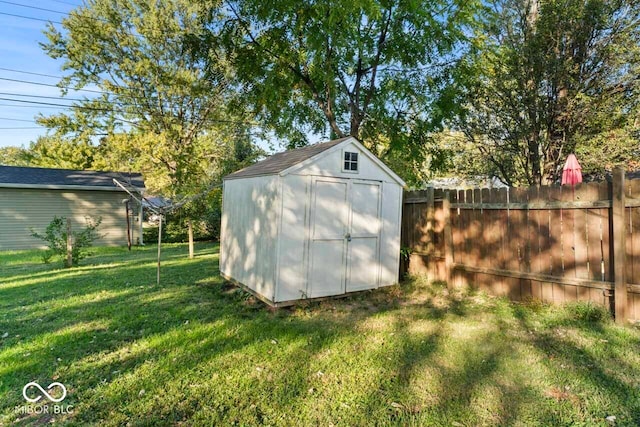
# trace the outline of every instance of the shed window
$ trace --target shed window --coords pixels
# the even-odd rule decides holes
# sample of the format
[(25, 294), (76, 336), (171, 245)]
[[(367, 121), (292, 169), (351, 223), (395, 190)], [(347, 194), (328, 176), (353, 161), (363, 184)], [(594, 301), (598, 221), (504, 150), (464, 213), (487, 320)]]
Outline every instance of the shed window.
[(358, 170), (358, 153), (356, 152), (344, 152), (344, 171), (350, 171), (357, 172)]

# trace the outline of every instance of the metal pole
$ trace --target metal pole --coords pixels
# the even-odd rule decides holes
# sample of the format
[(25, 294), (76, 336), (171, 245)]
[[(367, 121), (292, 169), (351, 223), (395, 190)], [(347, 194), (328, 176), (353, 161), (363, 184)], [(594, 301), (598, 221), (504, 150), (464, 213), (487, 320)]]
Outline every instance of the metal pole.
[(131, 244), (132, 246), (131, 237), (131, 228), (129, 212), (129, 202), (128, 200), (125, 204), (126, 214), (127, 234), (127, 238), (128, 250), (131, 251)]
[(143, 232), (144, 216), (144, 212), (142, 202), (140, 202), (139, 207), (140, 205), (139, 212), (139, 233), (140, 239), (139, 237), (140, 246), (144, 246)]
[(162, 226), (162, 222), (163, 216), (164, 215), (160, 214), (159, 224), (158, 241), (157, 263), (157, 285), (160, 285), (160, 276), (161, 256), (161, 244)]

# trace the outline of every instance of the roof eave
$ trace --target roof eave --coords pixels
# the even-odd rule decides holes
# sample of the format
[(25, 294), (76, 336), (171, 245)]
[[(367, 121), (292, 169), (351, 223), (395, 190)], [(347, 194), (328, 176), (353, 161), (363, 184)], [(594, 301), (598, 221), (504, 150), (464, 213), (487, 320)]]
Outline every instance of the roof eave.
[(402, 187), (406, 186), (405, 181), (401, 178), (383, 162), (365, 147), (354, 137), (348, 137), (339, 143), (326, 150), (319, 153), (278, 173), (280, 176), (284, 176), (296, 171), (314, 162), (319, 158), (329, 154), (339, 149), (344, 145), (348, 143), (355, 143), (368, 158), (375, 163), (382, 169), (395, 181)]
[[(0, 188), (25, 189), (40, 189), (61, 190), (94, 191), (108, 191), (125, 192), (121, 188), (115, 187), (83, 185), (61, 185), (39, 184), (30, 184), (8, 183), (0, 183)], [(145, 189), (145, 187), (134, 187), (138, 191), (142, 193)]]
[(263, 173), (259, 174), (243, 175), (234, 176), (231, 174), (226, 176), (221, 179), (224, 181), (229, 180), (246, 179), (258, 177), (271, 176), (276, 176), (280, 173), (274, 172), (270, 172), (272, 173)]

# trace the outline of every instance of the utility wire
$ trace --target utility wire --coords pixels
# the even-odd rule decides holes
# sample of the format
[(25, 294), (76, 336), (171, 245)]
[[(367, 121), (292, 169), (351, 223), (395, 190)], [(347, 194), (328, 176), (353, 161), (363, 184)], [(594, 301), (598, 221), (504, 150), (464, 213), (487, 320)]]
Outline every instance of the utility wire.
[[(34, 106), (30, 105), (18, 105), (12, 104), (0, 103), (0, 107), (24, 108), (34, 108)], [(57, 107), (59, 106), (41, 106), (37, 107), (39, 108), (63, 109), (72, 107), (74, 106)]]
[(31, 129), (42, 129), (42, 127), (0, 127), (0, 130), (14, 130)]
[[(87, 106), (77, 105), (67, 105), (44, 102), (27, 100), (22, 100), (0, 97), (0, 101), (9, 101), (48, 107), (62, 107), (70, 110), (73, 109), (93, 111), (104, 112), (110, 112), (122, 114), (126, 112), (113, 108), (104, 108)], [(215, 123), (242, 125), (254, 125), (253, 123), (233, 120), (213, 119), (209, 119), (208, 122)], [(136, 124), (121, 118), (117, 119), (132, 124)]]
[(22, 119), (16, 118), (0, 117), (0, 120), (13, 121), (25, 122), (32, 123), (37, 123), (33, 120)]
[(54, 78), (58, 79), (62, 79), (64, 77), (60, 76), (52, 75), (33, 72), (8, 68), (0, 67), (1, 72), (2, 71), (7, 71), (17, 73), (26, 74), (44, 77)]
[(67, 105), (63, 104), (59, 104), (43, 102), (27, 100), (23, 100), (0, 97), (0, 100), (5, 101), (18, 102), (23, 103), (27, 103), (37, 105), (44, 105), (62, 107), (70, 108), (85, 109), (97, 111), (118, 111), (116, 110), (102, 108), (86, 106)]
[(0, 15), (8, 16), (13, 17), (24, 19), (33, 20), (42, 22), (51, 23), (62, 25), (64, 24), (62, 22), (48, 19), (39, 18), (26, 16), (22, 15), (3, 12), (0, 12)]
[(62, 14), (67, 16), (68, 12), (66, 12), (55, 10), (28, 5), (23, 4), (4, 0), (0, 0), (0, 3), (26, 8), (38, 10), (48, 12)]
[(48, 0), (50, 1), (61, 4), (69, 5), (71, 6), (78, 7), (83, 6), (80, 4), (75, 4), (68, 2), (67, 2), (60, 0)]
[(69, 98), (57, 96), (36, 95), (28, 94), (24, 94), (5, 92), (0, 92), (0, 95), (9, 96), (14, 96), (32, 98), (50, 99), (64, 101), (72, 101), (83, 102), (90, 101), (90, 98), (85, 99), (75, 98)]
[(0, 77), (0, 80), (20, 83), (36, 85), (49, 87), (53, 87), (61, 89), (66, 89), (74, 91), (82, 91), (101, 94), (110, 94), (112, 93), (97, 90), (85, 89), (75, 89), (71, 87), (60, 86), (52, 84), (37, 82), (15, 79)]

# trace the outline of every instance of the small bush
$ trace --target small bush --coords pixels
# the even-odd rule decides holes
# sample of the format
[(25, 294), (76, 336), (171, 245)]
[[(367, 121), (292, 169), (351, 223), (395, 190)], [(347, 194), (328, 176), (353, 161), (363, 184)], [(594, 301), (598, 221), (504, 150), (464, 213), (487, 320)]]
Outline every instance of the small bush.
[[(66, 267), (71, 267), (66, 264), (67, 252), (67, 239), (66, 218), (55, 216), (46, 228), (44, 234), (40, 234), (31, 228), (31, 236), (42, 240), (46, 242), (48, 247), (42, 255), (42, 259), (44, 263), (49, 263), (53, 257), (57, 256)], [(86, 249), (92, 246), (94, 241), (101, 237), (96, 231), (102, 221), (101, 217), (94, 221), (90, 218), (86, 217), (87, 224), (84, 229), (77, 232), (72, 232), (72, 266), (78, 265), (79, 261), (87, 257), (91, 253)]]
[(601, 322), (611, 320), (611, 314), (605, 307), (589, 302), (578, 302), (565, 305), (564, 309), (568, 318), (575, 321), (586, 322)]

